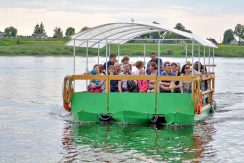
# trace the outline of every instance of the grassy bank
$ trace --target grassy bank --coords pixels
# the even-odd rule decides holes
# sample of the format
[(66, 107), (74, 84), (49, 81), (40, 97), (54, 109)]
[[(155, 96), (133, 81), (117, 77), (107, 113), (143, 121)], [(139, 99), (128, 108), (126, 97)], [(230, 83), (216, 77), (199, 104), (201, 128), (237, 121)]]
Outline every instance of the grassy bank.
[[(9, 55), (7, 56), (16, 55), (27, 55), (38, 56), (42, 55), (46, 56), (51, 55), (51, 56), (60, 55), (65, 55), (69, 56), (73, 55), (73, 48), (65, 46), (66, 40), (56, 40), (52, 39), (48, 40), (41, 40), (26, 38), (12, 38), (8, 39), (0, 39), (0, 55)], [(215, 50), (215, 56), (226, 57), (244, 57), (244, 46), (228, 45), (218, 45), (218, 49)], [(185, 55), (185, 45), (161, 45), (160, 49), (161, 55), (176, 57), (180, 57)], [(125, 55), (136, 56), (144, 54), (144, 46), (139, 44), (125, 44), (120, 46), (120, 54)], [(158, 46), (155, 44), (146, 44), (146, 54), (148, 54), (152, 51), (158, 52)], [(86, 48), (76, 48), (76, 54), (80, 56), (86, 56)], [(89, 48), (89, 56), (96, 56), (98, 49)], [(117, 54), (117, 45), (111, 45), (111, 53)], [(105, 56), (105, 48), (100, 50), (100, 55)], [(188, 55), (191, 55), (191, 45), (188, 48)], [(195, 46), (195, 55), (197, 55), (197, 46)], [(201, 48), (201, 54), (203, 54), (203, 48)], [(208, 54), (208, 48), (206, 48), (206, 54)]]

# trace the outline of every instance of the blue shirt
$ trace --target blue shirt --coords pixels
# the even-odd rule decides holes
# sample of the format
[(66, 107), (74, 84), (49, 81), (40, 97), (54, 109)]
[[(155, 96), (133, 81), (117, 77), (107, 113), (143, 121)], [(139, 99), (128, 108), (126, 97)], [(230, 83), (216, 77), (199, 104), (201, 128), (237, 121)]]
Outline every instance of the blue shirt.
[(106, 66), (106, 61), (103, 66), (104, 66), (105, 71), (110, 67), (108, 66), (113, 65), (115, 64), (110, 61), (108, 61), (107, 64), (107, 69)]
[(110, 92), (118, 92), (118, 80), (110, 80)]
[(176, 76), (176, 74), (171, 72), (168, 74), (167, 75), (165, 71), (161, 72), (160, 71), (160, 76)]

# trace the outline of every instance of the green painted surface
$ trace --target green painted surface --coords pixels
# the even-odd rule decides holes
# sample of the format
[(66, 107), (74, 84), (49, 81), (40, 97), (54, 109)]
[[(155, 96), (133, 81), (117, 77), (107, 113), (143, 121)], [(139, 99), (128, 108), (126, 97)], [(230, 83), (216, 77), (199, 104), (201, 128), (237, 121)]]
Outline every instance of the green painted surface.
[(91, 122), (98, 122), (100, 121), (97, 113), (86, 112), (84, 111), (79, 111), (81, 112), (76, 112), (72, 113), (73, 119), (76, 121)]
[(72, 97), (72, 113), (75, 112), (77, 112), (84, 111), (92, 113), (106, 113), (106, 93), (96, 93), (80, 92), (76, 92), (78, 93), (74, 93)]
[(155, 94), (153, 93), (110, 93), (109, 98), (109, 112), (112, 113), (123, 111), (131, 111), (143, 113), (147, 113), (154, 114), (155, 112)]
[(159, 93), (158, 96), (158, 105), (157, 114), (161, 114), (176, 113), (181, 113), (190, 115), (194, 115), (194, 105), (192, 99), (192, 94), (188, 93)]
[(168, 124), (192, 124), (196, 121), (202, 119), (209, 114), (209, 108), (205, 110), (199, 115), (194, 115), (194, 105), (192, 99), (192, 94), (186, 93), (159, 93), (157, 97), (157, 101), (158, 105), (155, 111), (155, 97), (156, 97), (154, 93), (109, 93), (109, 102), (108, 113), (106, 107), (106, 99), (107, 101), (106, 93), (96, 93), (78, 92), (73, 94), (72, 99), (72, 113), (74, 120), (84, 121), (91, 122), (99, 122), (98, 114), (111, 113), (113, 118), (117, 122), (121, 122), (126, 124), (141, 123), (148, 123), (155, 113), (156, 114), (165, 115), (167, 125)]
[(185, 114), (179, 113), (169, 113), (165, 115), (167, 125), (168, 124), (191, 124), (195, 123), (194, 119), (194, 115)]
[(120, 112), (115, 112), (113, 115), (113, 119), (118, 122), (124, 122), (125, 124), (140, 123), (148, 123), (150, 119), (151, 119), (153, 115), (152, 114), (144, 113), (129, 111), (118, 111)]

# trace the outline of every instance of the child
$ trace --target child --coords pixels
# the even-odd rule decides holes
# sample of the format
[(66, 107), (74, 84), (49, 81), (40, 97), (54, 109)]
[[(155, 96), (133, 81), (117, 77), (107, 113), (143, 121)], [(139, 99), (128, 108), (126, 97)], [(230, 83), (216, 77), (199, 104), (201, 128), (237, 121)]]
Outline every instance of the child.
[[(148, 80), (137, 80), (137, 83), (139, 88), (139, 92), (146, 93), (147, 93), (148, 87)], [(141, 69), (140, 70), (139, 75), (145, 75), (145, 72), (143, 68)]]

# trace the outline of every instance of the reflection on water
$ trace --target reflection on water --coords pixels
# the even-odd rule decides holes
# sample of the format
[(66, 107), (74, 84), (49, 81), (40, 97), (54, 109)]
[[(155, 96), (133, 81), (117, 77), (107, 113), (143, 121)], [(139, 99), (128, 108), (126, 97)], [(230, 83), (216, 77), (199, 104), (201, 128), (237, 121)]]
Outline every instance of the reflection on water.
[[(214, 130), (211, 125), (189, 126), (121, 126), (116, 124), (110, 125), (102, 125), (98, 124), (94, 125), (80, 125), (75, 124), (69, 125), (64, 129), (63, 147), (65, 151), (63, 161), (70, 161), (74, 160), (81, 161), (90, 161), (119, 162), (123, 161), (132, 162), (143, 161), (147, 162), (156, 161), (180, 161), (187, 160), (196, 161), (203, 157), (204, 148), (212, 148), (205, 145), (212, 140)], [(214, 151), (213, 151), (207, 155), (214, 155)]]

